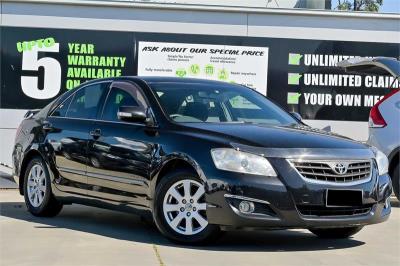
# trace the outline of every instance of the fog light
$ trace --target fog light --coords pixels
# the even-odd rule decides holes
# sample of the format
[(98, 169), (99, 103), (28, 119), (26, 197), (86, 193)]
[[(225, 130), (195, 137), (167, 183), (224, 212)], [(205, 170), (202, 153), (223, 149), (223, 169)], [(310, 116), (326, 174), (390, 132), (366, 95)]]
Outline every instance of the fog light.
[(245, 201), (241, 201), (239, 205), (239, 211), (243, 213), (250, 213), (254, 212), (255, 206), (254, 208), (254, 204), (253, 202)]

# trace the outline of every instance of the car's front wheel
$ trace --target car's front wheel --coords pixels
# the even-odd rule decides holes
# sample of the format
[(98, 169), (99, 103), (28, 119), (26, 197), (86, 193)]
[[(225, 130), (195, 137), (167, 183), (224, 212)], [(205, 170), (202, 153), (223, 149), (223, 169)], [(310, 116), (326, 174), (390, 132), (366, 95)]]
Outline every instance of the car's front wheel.
[(153, 212), (155, 223), (163, 235), (175, 242), (190, 244), (196, 244), (208, 241), (216, 237), (219, 232), (219, 227), (208, 223), (206, 212), (205, 192), (204, 187), (197, 176), (189, 171), (178, 171), (165, 176), (157, 186)]
[(355, 227), (333, 228), (315, 229), (310, 229), (310, 231), (316, 235), (321, 238), (329, 238), (333, 239), (338, 238), (336, 239), (344, 238), (348, 238), (353, 235), (359, 232), (363, 227), (364, 226), (357, 226)]
[(29, 212), (36, 216), (40, 216), (49, 217), (57, 215), (62, 209), (62, 204), (57, 201), (52, 193), (51, 188), (50, 174), (46, 165), (43, 159), (39, 157), (34, 157), (28, 164), (25, 172), (24, 181), (24, 196), (26, 205)]

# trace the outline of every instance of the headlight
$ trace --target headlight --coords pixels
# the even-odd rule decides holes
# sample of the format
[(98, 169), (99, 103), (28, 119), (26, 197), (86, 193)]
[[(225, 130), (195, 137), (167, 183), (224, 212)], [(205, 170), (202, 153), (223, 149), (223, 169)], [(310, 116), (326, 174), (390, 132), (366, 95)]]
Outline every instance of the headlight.
[(382, 175), (388, 173), (388, 170), (389, 164), (387, 156), (376, 148), (374, 147), (372, 147), (372, 149), (375, 155), (375, 158), (378, 168), (379, 175)]
[(234, 149), (228, 148), (218, 148), (211, 151), (212, 158), (216, 167), (221, 170), (231, 171), (236, 172), (250, 174), (268, 176), (277, 176), (275, 171), (269, 162), (266, 158), (261, 156), (239, 151)]

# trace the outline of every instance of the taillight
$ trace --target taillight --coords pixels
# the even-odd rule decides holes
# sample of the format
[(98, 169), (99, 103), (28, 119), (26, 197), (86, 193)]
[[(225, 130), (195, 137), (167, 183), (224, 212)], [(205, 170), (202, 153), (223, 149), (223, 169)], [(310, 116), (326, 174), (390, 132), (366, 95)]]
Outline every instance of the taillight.
[(384, 127), (387, 125), (379, 110), (379, 105), (381, 104), (387, 99), (394, 94), (400, 90), (395, 89), (381, 99), (371, 108), (369, 118), (369, 127), (373, 128), (380, 127), (378, 128)]
[(377, 105), (373, 106), (370, 111), (369, 120), (369, 127), (384, 127), (387, 125), (378, 108), (378, 101)]

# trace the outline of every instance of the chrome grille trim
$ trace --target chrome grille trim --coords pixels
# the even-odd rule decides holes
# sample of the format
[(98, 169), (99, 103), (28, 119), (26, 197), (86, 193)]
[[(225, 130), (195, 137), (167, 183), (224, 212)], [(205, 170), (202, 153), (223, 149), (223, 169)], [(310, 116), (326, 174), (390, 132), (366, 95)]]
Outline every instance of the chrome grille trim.
[[(323, 173), (314, 173), (310, 172), (300, 171), (301, 174), (306, 177), (311, 176), (317, 176), (313, 179), (319, 179), (316, 177), (336, 177), (345, 179), (347, 177), (354, 177), (355, 175), (356, 174), (346, 174), (342, 175)], [(364, 171), (362, 172), (358, 172), (356, 175), (357, 176), (368, 176), (370, 173), (370, 171)], [(342, 182), (346, 182), (345, 180)], [(357, 178), (360, 179), (362, 178)], [(327, 181), (329, 180), (324, 180)], [(323, 180), (322, 178), (321, 180)], [(351, 181), (353, 181), (352, 179)]]
[[(289, 164), (292, 166), (305, 181), (315, 183), (326, 183), (339, 185), (343, 184), (348, 185), (358, 184), (367, 182), (371, 180), (372, 168), (373, 164), (372, 160), (314, 160), (288, 159)], [(347, 173), (341, 175), (334, 171), (331, 167), (331, 165), (336, 163), (343, 163), (348, 164)]]
[(348, 216), (352, 216), (365, 215), (371, 212), (371, 211), (373, 207), (372, 203), (367, 205), (362, 206), (344, 207), (326, 207), (322, 206), (304, 205), (296, 205), (297, 210), (299, 211), (301, 215), (305, 216), (326, 217)]

